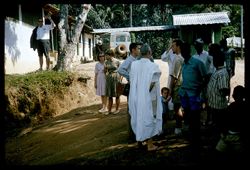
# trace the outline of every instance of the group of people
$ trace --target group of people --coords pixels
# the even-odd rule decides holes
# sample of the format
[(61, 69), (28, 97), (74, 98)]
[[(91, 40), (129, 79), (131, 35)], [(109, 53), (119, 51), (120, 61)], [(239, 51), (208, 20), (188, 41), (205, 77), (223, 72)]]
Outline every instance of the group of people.
[[(214, 43), (209, 45), (208, 51), (203, 50), (204, 42), (200, 37), (194, 41), (195, 54), (191, 56), (191, 45), (179, 39), (174, 39), (169, 46), (161, 56), (162, 61), (168, 62), (168, 81), (164, 87), (160, 87), (161, 70), (152, 57), (152, 50), (149, 44), (135, 43), (131, 43), (129, 49), (131, 54), (122, 62), (115, 57), (115, 52), (112, 48), (105, 51), (101, 51), (98, 56), (98, 61), (95, 67), (95, 74), (94, 85), (96, 89), (96, 95), (101, 96), (101, 109), (98, 111), (106, 115), (119, 113), (120, 109), (120, 95), (117, 91), (117, 84), (123, 76), (130, 85), (130, 91), (127, 100), (127, 105), (129, 132), (129, 140), (136, 141), (141, 145), (146, 142), (147, 150), (151, 151), (158, 149), (153, 143), (152, 137), (164, 133), (164, 126), (171, 117), (169, 113), (173, 110), (176, 123), (174, 134), (181, 135), (183, 130), (187, 130), (189, 135), (190, 145), (194, 155), (198, 156), (200, 151), (200, 117), (201, 111), (205, 109), (207, 113), (206, 124), (215, 126), (214, 134), (216, 139), (216, 150), (221, 151), (228, 150), (231, 143), (236, 144), (242, 143), (245, 148), (246, 134), (246, 124), (242, 119), (245, 108), (246, 110), (244, 87), (239, 85), (234, 88), (232, 96), (235, 102), (229, 103), (231, 91), (230, 84), (230, 80), (235, 74), (235, 49), (227, 47), (226, 39), (221, 40), (219, 44)], [(38, 20), (38, 26), (33, 30), (30, 42), (31, 48), (38, 51), (39, 60), (40, 66), (39, 70), (43, 70), (43, 55), (45, 55), (46, 61), (46, 69), (49, 70), (50, 31), (54, 29), (55, 25), (49, 14), (45, 17)], [(241, 145), (233, 145), (236, 150), (241, 150)], [(113, 98), (115, 98), (115, 110), (112, 112), (113, 102)], [(181, 126), (184, 122), (184, 127)]]
[[(107, 114), (112, 113), (111, 110), (113, 102), (112, 98), (116, 96), (116, 111), (119, 111), (120, 96), (117, 94), (116, 87), (118, 81), (123, 77), (127, 80), (130, 85), (130, 91), (127, 99), (128, 103), (128, 113), (129, 135), (131, 140), (137, 141), (141, 144), (146, 141), (147, 141), (148, 150), (155, 150), (156, 148), (151, 137), (160, 133), (162, 129), (162, 107), (160, 91), (160, 81), (161, 71), (159, 67), (152, 59), (152, 50), (148, 44), (135, 43), (131, 43), (129, 48), (130, 50), (130, 54), (121, 64), (119, 60), (114, 57), (115, 53), (112, 49), (108, 49), (104, 54), (100, 53), (95, 69), (95, 80), (96, 94), (102, 97), (102, 109), (98, 111), (106, 113)], [(105, 97), (109, 97), (108, 108), (106, 111), (106, 102)], [(147, 103), (151, 101), (151, 105)], [(106, 56), (106, 61), (104, 57), (104, 56)]]
[[(204, 42), (201, 38), (195, 39), (194, 46), (196, 53), (191, 57), (191, 48), (190, 44), (175, 39), (172, 43), (172, 48), (162, 55), (162, 60), (168, 62), (169, 66), (169, 75), (168, 88), (173, 101), (176, 118), (176, 124), (175, 133), (177, 134), (181, 133), (180, 127), (181, 127), (180, 119), (179, 115), (183, 115), (184, 126), (183, 130), (188, 129), (189, 136), (192, 152), (195, 156), (199, 157), (201, 144), (200, 143), (200, 119), (201, 111), (204, 110), (207, 112), (207, 118), (206, 125), (212, 125), (213, 129), (213, 135), (215, 143), (214, 146), (218, 151), (227, 151), (232, 150), (232, 146), (236, 146), (233, 151), (242, 152), (242, 146), (246, 148), (246, 124), (240, 115), (244, 112), (237, 116), (237, 110), (246, 109), (244, 92), (244, 87), (240, 85), (235, 87), (232, 95), (235, 101), (230, 104), (230, 81), (235, 71), (235, 50), (225, 47), (225, 39), (221, 40), (220, 44), (214, 43), (208, 46), (208, 52), (203, 49)], [(228, 135), (233, 136), (233, 141), (222, 142)], [(173, 78), (175, 80), (175, 84), (171, 84)], [(180, 60), (179, 53), (182, 59), (183, 56), (184, 61)], [(175, 74), (179, 71), (181, 75)], [(176, 44), (178, 49), (176, 52)], [(178, 114), (180, 110), (182, 114)], [(232, 127), (236, 128), (234, 131)], [(184, 62), (181, 64), (178, 62)], [(177, 110), (181, 107), (179, 111)]]
[[(120, 105), (120, 94), (118, 94), (117, 89), (117, 84), (121, 77), (118, 73), (117, 71), (121, 63), (119, 59), (115, 58), (115, 51), (112, 49), (108, 49), (104, 52), (100, 52), (98, 55), (98, 61), (95, 66), (95, 72), (94, 85), (96, 89), (96, 95), (101, 96), (102, 105), (99, 111), (100, 112), (105, 114), (106, 115), (111, 114), (115, 114), (119, 113), (120, 109), (119, 107)], [(115, 110), (116, 111), (112, 112), (113, 102), (113, 98), (115, 98), (116, 105)]]
[[(174, 39), (168, 49), (161, 56), (162, 60), (168, 62), (169, 67), (168, 74), (169, 72), (168, 81), (164, 87), (160, 88), (160, 83), (161, 71), (158, 65), (154, 62), (149, 44), (133, 43), (130, 44), (130, 54), (122, 63), (113, 57), (111, 61), (108, 55), (106, 62), (103, 56), (107, 53), (102, 54), (100, 61), (97, 65), (102, 64), (102, 68), (103, 80), (106, 80), (106, 88), (103, 87), (102, 93), (96, 93), (102, 96), (102, 110), (105, 111), (106, 103), (105, 96), (109, 96), (108, 113), (111, 113), (111, 109), (113, 102), (112, 97), (116, 97), (116, 110), (119, 110), (119, 96), (115, 95), (115, 85), (122, 75), (130, 84), (130, 91), (127, 99), (128, 103), (128, 109), (129, 139), (135, 141), (140, 145), (146, 144), (147, 150), (151, 151), (159, 148), (153, 144), (153, 137), (161, 134), (165, 131), (164, 126), (170, 118), (169, 111), (173, 109), (176, 122), (175, 134), (180, 135), (184, 129), (188, 131), (191, 149), (194, 156), (199, 156), (201, 144), (200, 143), (200, 119), (201, 111), (205, 109), (207, 112), (207, 124), (212, 124), (215, 128), (214, 134), (217, 142), (220, 141), (221, 135), (225, 135), (231, 133), (239, 135), (244, 128), (242, 124), (232, 122), (233, 118), (228, 114), (234, 110), (229, 108), (244, 107), (245, 97), (239, 97), (238, 94), (244, 95), (238, 89), (244, 90), (244, 86), (236, 86), (232, 96), (237, 104), (229, 104), (230, 92), (230, 80), (234, 73), (235, 61), (226, 62), (234, 59), (234, 55), (228, 55), (228, 51), (222, 50), (221, 44), (210, 44), (207, 52), (203, 48), (204, 43), (201, 38), (197, 38), (193, 44), (196, 50), (195, 54), (191, 56), (191, 45), (179, 39)], [(96, 74), (95, 85), (98, 90), (97, 76), (98, 70), (96, 65)], [(174, 108), (170, 108), (172, 102)]]

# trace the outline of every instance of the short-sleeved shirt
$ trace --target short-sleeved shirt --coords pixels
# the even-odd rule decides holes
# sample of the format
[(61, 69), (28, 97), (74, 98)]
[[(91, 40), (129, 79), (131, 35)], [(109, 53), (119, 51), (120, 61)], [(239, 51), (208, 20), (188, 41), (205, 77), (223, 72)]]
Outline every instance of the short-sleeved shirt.
[(213, 57), (209, 55), (207, 51), (203, 50), (201, 54), (200, 55), (198, 54), (193, 55), (193, 57), (198, 59), (202, 61), (204, 63), (208, 74), (213, 74), (211, 73), (215, 72), (216, 69), (213, 64)]
[(177, 79), (177, 81), (176, 85), (181, 85), (182, 81), (182, 77), (181, 74), (182, 74), (181, 72), (184, 61), (184, 58), (180, 55), (175, 55), (175, 57), (173, 61), (173, 65), (171, 71), (170, 69), (169, 75), (170, 75)]
[(185, 62), (182, 68), (182, 75), (183, 79), (182, 84), (179, 90), (179, 95), (182, 96), (188, 95), (189, 97), (194, 96), (199, 96), (203, 87), (204, 87), (204, 80), (207, 75), (207, 72), (205, 66), (203, 62), (193, 57), (191, 57), (186, 64)]
[[(174, 72), (173, 71), (175, 56), (175, 55), (172, 50), (171, 48), (168, 52), (166, 50), (161, 56), (161, 60), (168, 63), (169, 70), (168, 73), (170, 77), (170, 73)], [(169, 89), (170, 85), (170, 79), (168, 76), (168, 81), (167, 86)]]
[(225, 66), (221, 68), (216, 70), (216, 72), (212, 74), (212, 75), (207, 86), (208, 104), (211, 108), (218, 109), (223, 109), (227, 108), (228, 104), (227, 106), (228, 101), (226, 97), (227, 96), (221, 95), (223, 94), (219, 91), (222, 89), (226, 89), (225, 88), (229, 89), (230, 88), (229, 81), (229, 76)]
[(54, 27), (51, 25), (43, 25), (42, 27), (38, 27), (37, 30), (37, 40), (49, 40), (50, 38), (50, 29), (51, 31)]
[(116, 89), (117, 83), (119, 81), (120, 77), (120, 76), (117, 71), (117, 69), (118, 69), (120, 65), (120, 61), (118, 59), (114, 58), (113, 58), (110, 60), (105, 61), (105, 64), (104, 64), (107, 69), (106, 78), (106, 96), (111, 97), (117, 97), (118, 93), (117, 95)]
[(105, 95), (106, 91), (106, 77), (104, 71), (104, 64), (103, 64), (99, 62), (97, 62), (95, 66), (95, 71), (94, 71), (97, 76), (96, 79), (97, 88), (96, 89), (96, 95), (101, 96), (105, 96), (106, 94)]
[(128, 82), (129, 80), (129, 74), (131, 66), (131, 63), (134, 61), (136, 61), (136, 58), (130, 55), (131, 56), (129, 56), (124, 60), (120, 66), (119, 65), (118, 72), (119, 74), (127, 79)]

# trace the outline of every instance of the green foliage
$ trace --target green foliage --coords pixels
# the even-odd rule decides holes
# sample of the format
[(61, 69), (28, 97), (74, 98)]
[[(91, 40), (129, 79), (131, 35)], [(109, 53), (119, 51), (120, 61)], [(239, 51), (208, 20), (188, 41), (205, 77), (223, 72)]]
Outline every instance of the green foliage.
[(134, 33), (131, 33), (131, 42), (136, 42), (136, 38)]
[(42, 72), (30, 73), (23, 75), (6, 75), (5, 78), (5, 87), (8, 88), (13, 88), (13, 87), (26, 89), (29, 93), (34, 92), (36, 92), (41, 89), (44, 90), (49, 93), (55, 93), (65, 89), (65, 87), (69, 86), (72, 82), (73, 78), (73, 73), (69, 72), (59, 72), (49, 71), (46, 71)]
[[(177, 14), (199, 13), (204, 12), (212, 12), (227, 11), (229, 15), (231, 22), (229, 25), (223, 27), (222, 33), (222, 37), (240, 36), (240, 5), (230, 4), (188, 4), (182, 3), (184, 4), (132, 4), (132, 24), (134, 27), (145, 26), (172, 25), (172, 15)], [(96, 12), (91, 12), (88, 17), (89, 21), (93, 19), (94, 28), (107, 28), (107, 25), (112, 28), (130, 27), (130, 4), (94, 4), (92, 10)], [(132, 42), (137, 41), (150, 44), (153, 50), (153, 56), (158, 59), (164, 49), (172, 36), (172, 34), (168, 31), (152, 31), (148, 32), (136, 32), (132, 37)], [(98, 27), (94, 26), (98, 23)]]
[(150, 46), (151, 47), (154, 59), (160, 59), (163, 52), (168, 47), (171, 35), (171, 32), (161, 31), (158, 31), (154, 32), (138, 32), (136, 33), (137, 39), (137, 41), (145, 43), (148, 43)]

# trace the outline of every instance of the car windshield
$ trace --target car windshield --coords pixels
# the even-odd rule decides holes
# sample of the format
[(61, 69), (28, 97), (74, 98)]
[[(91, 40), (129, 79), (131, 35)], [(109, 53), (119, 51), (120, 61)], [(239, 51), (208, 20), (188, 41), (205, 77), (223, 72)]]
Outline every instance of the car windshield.
[(126, 42), (126, 36), (125, 35), (121, 35), (116, 37), (116, 42)]

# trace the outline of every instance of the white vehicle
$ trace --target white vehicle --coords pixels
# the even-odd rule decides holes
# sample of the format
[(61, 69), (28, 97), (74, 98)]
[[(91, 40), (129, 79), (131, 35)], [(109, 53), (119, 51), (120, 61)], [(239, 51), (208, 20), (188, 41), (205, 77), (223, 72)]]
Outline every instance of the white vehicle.
[(111, 48), (115, 49), (115, 51), (117, 55), (118, 58), (126, 58), (129, 52), (129, 46), (131, 42), (130, 32), (112, 32), (111, 33), (107, 33), (98, 35), (98, 41), (96, 41), (98, 46), (100, 46), (102, 51), (104, 51), (107, 49)]
[(126, 53), (124, 52), (129, 52), (129, 46), (131, 42), (130, 33), (128, 32), (113, 32), (112, 34), (111, 32), (110, 41), (110, 47), (112, 48), (116, 48), (117, 52), (121, 54)]

